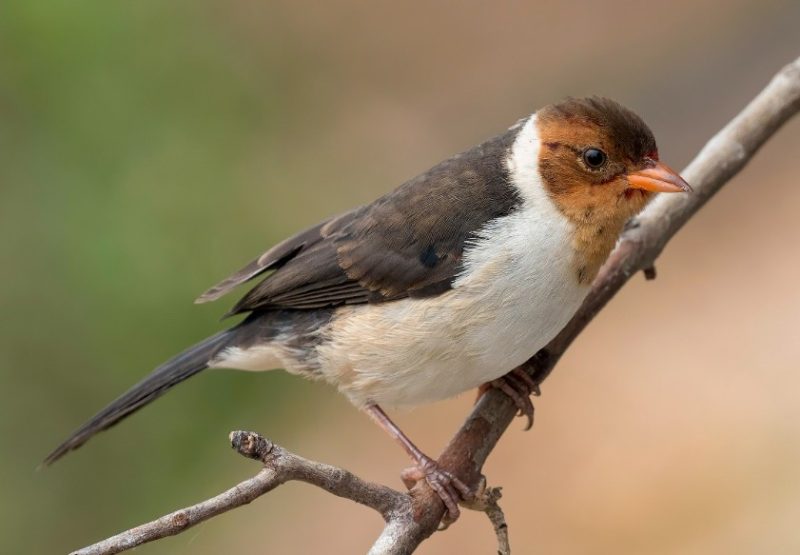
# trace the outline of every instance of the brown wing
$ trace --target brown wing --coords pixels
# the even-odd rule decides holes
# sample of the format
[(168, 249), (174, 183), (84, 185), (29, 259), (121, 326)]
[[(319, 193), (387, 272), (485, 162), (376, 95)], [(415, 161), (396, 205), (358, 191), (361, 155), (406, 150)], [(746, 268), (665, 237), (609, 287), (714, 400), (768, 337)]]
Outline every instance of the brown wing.
[(272, 308), (311, 309), (337, 305), (387, 301), (401, 298), (434, 295), (448, 290), (459, 271), (465, 242), (490, 220), (510, 213), (520, 203), (516, 188), (509, 184), (505, 160), (507, 151), (516, 132), (510, 131), (439, 165), (372, 203), (322, 223), (281, 243), (235, 274), (203, 294), (197, 302), (204, 302), (218, 298), (236, 286), (268, 270), (276, 270), (245, 295), (229, 314)]
[(243, 268), (207, 290), (195, 300), (195, 303), (200, 304), (216, 300), (225, 295), (239, 285), (248, 281), (267, 271), (277, 269), (293, 258), (302, 250), (309, 247), (320, 240), (320, 228), (328, 222), (324, 221), (287, 239), (276, 245), (248, 264)]

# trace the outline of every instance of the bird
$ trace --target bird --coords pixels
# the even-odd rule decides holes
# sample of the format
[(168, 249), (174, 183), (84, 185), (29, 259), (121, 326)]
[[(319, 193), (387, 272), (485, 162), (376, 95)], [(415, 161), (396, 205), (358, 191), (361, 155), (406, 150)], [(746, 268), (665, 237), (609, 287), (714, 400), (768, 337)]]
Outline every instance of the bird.
[(498, 135), (444, 161), (374, 201), (328, 219), (277, 244), (196, 299), (198, 303), (214, 301), (250, 280), (261, 278), (225, 315), (245, 315), (240, 322), (203, 340), (164, 363), (86, 422), (44, 459), (48, 465), (204, 369), (221, 368), (260, 371), (276, 369), (331, 384), (400, 443), (415, 465), (400, 474), (408, 487), (423, 479), (440, 495), (451, 520), (459, 517), (458, 503), (472, 494), (467, 485), (426, 456), (392, 421), (382, 407), (405, 407), (446, 399), (477, 387), (497, 387), (512, 397), (522, 411), (535, 386), (527, 375), (515, 370), (556, 336), (578, 309), (625, 226), (658, 193), (690, 192), (691, 188), (679, 174), (660, 161), (654, 134), (637, 114), (611, 99), (596, 97), (570, 98), (542, 107)]

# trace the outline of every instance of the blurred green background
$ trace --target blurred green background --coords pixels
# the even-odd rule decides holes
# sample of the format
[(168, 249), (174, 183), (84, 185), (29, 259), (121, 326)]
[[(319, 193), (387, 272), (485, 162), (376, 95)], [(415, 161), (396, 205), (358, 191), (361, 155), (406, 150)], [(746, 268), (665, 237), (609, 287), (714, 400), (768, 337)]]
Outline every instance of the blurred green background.
[[(0, 426), (0, 553), (63, 553), (220, 491), (257, 470), (226, 447), (228, 430), (253, 428), (303, 455), (348, 467), (369, 479), (401, 487), (396, 473), (407, 464), (403, 453), (331, 389), (284, 375), (210, 371), (192, 380), (52, 467), (36, 471), (41, 458), (73, 429), (166, 357), (221, 327), (218, 318), (235, 299), (193, 307), (195, 295), (287, 234), (380, 194), (449, 155), (504, 129), (519, 117), (566, 95), (606, 94), (637, 110), (654, 128), (664, 161), (679, 168), (762, 87), (774, 72), (799, 54), (800, 3), (793, 0), (683, 0), (669, 3), (599, 2), (261, 2), (247, 1), (30, 2), (7, 0), (0, 5)], [(638, 277), (583, 335), (544, 388), (533, 433), (521, 434), (515, 424), (486, 468), (490, 482), (503, 485), (513, 545), (522, 553), (784, 553), (800, 551), (800, 392), (800, 294), (797, 290), (800, 192), (795, 166), (800, 130), (796, 120), (779, 133), (750, 166), (675, 239), (659, 262), (659, 280), (646, 284)], [(149, 554), (365, 552), (382, 523), (372, 512), (296, 483), (180, 536), (139, 548)], [(439, 450), (473, 402), (471, 395), (399, 415), (399, 422), (433, 455)], [(424, 544), (420, 553), (494, 552), (492, 532), (482, 515), (468, 514), (455, 527)]]

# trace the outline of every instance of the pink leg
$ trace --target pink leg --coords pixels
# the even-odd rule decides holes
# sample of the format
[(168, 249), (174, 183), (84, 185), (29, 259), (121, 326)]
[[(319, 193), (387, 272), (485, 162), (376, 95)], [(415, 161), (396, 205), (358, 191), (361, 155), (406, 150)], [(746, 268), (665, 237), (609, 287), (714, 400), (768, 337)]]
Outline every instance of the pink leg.
[(433, 490), (440, 496), (448, 511), (449, 522), (455, 521), (460, 513), (458, 505), (459, 500), (472, 498), (472, 492), (462, 481), (447, 471), (439, 467), (436, 461), (424, 454), (392, 421), (378, 405), (373, 404), (366, 407), (367, 414), (385, 431), (399, 443), (417, 465), (404, 470), (401, 474), (404, 483), (410, 489), (418, 480), (425, 479)]
[(534, 414), (534, 408), (530, 398), (531, 394), (537, 396), (541, 393), (538, 384), (523, 369), (518, 367), (500, 378), (496, 379), (481, 386), (478, 391), (478, 399), (488, 390), (492, 388), (498, 389), (504, 393), (513, 400), (519, 411), (520, 416), (525, 415), (527, 419), (526, 431), (532, 427)]

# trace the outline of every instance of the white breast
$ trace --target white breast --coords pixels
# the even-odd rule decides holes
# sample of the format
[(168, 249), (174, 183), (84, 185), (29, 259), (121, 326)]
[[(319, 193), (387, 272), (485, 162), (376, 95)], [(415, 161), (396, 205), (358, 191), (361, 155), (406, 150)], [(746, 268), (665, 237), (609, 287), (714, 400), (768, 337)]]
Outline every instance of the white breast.
[(413, 405), (449, 397), (501, 376), (526, 360), (555, 336), (579, 307), (589, 289), (577, 283), (573, 273), (572, 224), (556, 209), (542, 185), (537, 166), (539, 143), (536, 132), (535, 117), (531, 117), (522, 127), (508, 160), (513, 183), (519, 188), (524, 199), (522, 209), (491, 222), (465, 252), (464, 270), (447, 293), (433, 298), (403, 300), (385, 304), (365, 305), (341, 309), (328, 332), (328, 340), (318, 348), (320, 367), (327, 378), (359, 405), (373, 402), (391, 405)]

